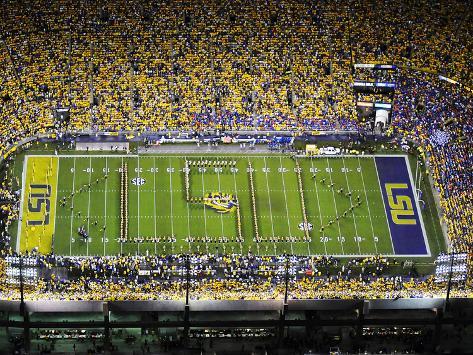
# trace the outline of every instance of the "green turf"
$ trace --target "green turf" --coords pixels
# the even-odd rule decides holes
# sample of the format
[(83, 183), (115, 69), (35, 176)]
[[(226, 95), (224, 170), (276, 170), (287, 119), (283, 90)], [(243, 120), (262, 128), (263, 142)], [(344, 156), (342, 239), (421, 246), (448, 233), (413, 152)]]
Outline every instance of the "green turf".
[[(60, 156), (58, 194), (58, 201), (90, 183), (91, 188), (75, 194), (64, 207), (57, 205), (54, 241), (54, 253), (66, 255), (108, 255), (120, 253), (154, 253), (190, 251), (215, 252), (253, 252), (259, 254), (326, 254), (343, 256), (379, 254), (392, 255), (393, 251), (382, 198), (373, 157), (299, 158), (300, 174), (303, 190), (306, 218), (314, 227), (309, 233), (311, 242), (303, 242), (304, 232), (298, 228), (304, 217), (295, 160), (285, 156), (203, 156), (202, 160), (237, 160), (236, 168), (225, 167), (220, 170), (191, 168), (189, 175), (191, 196), (201, 197), (206, 193), (218, 191), (237, 195), (240, 207), (242, 242), (215, 243), (187, 242), (186, 237), (236, 238), (238, 233), (236, 212), (221, 214), (203, 205), (186, 203), (185, 194), (185, 160), (201, 160), (199, 156), (182, 157), (169, 155), (163, 156), (71, 156)], [(120, 243), (117, 239), (120, 234), (120, 167), (124, 161), (128, 164), (128, 181), (139, 176), (147, 181), (141, 187), (130, 183), (128, 193), (129, 237), (162, 237), (160, 242)], [(257, 214), (257, 228), (261, 237), (291, 237), (299, 241), (274, 243), (270, 241), (258, 243), (254, 241), (255, 232), (254, 219), (251, 205), (250, 162), (253, 168), (253, 182)], [(359, 194), (363, 204), (320, 232), (320, 227), (341, 214), (353, 203)], [(88, 243), (77, 236), (77, 228), (84, 225), (91, 237)], [(340, 188), (353, 191), (351, 198), (336, 192)], [(175, 236), (176, 242), (168, 242), (167, 237)], [(331, 182), (335, 183), (334, 190), (328, 186)]]

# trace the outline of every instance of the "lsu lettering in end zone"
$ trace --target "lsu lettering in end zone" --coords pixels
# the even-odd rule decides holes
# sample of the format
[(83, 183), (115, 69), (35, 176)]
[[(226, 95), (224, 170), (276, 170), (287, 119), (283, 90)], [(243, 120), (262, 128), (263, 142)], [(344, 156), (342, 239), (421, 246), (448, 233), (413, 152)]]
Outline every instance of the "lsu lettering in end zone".
[(23, 183), (21, 207), (21, 223), (19, 223), (20, 251), (30, 251), (37, 247), (39, 252), (46, 254), (51, 252), (53, 239), (55, 228), (55, 220), (59, 159), (56, 157), (40, 157), (30, 156), (26, 158), (26, 172)]
[(417, 198), (414, 194), (407, 158), (399, 156), (388, 156), (384, 157), (376, 157), (375, 159), (389, 226), (394, 249), (396, 255), (430, 256), (427, 239)]

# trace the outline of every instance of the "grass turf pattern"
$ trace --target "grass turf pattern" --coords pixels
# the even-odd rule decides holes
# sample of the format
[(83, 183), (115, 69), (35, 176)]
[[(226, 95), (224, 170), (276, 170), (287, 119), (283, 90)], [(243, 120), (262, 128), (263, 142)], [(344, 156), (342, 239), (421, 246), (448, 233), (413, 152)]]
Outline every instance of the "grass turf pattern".
[[(291, 158), (286, 155), (254, 156), (220, 155), (190, 156), (118, 155), (85, 156), (58, 156), (58, 175), (53, 246), (55, 254), (88, 256), (95, 255), (196, 252), (231, 252), (275, 255), (284, 253), (299, 254), (323, 254), (343, 256), (380, 254), (393, 255), (393, 246), (374, 157), (341, 157)], [(190, 164), (188, 179), (189, 197), (201, 197), (215, 191), (236, 196), (239, 206), (236, 212), (220, 213), (202, 203), (186, 202), (186, 159)], [(120, 242), (120, 190), (121, 168), (127, 164), (128, 193), (128, 242)], [(87, 241), (78, 234), (79, 227), (84, 227), (90, 237)], [(29, 173), (31, 166), (27, 161), (26, 168)], [(21, 229), (20, 238), (26, 237)]]

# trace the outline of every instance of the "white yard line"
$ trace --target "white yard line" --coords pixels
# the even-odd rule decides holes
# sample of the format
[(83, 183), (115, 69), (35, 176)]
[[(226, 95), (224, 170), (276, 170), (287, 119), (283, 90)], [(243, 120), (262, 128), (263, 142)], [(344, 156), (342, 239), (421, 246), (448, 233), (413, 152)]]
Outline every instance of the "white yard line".
[[(137, 208), (137, 216), (138, 214), (137, 223), (137, 237), (140, 238), (140, 221), (141, 217), (140, 212), (140, 185), (138, 182), (137, 187), (137, 197), (138, 201)], [(140, 159), (139, 161), (140, 157), (138, 156), (137, 156), (137, 167), (138, 179), (139, 181), (141, 177), (140, 172), (140, 163), (139, 165)], [(137, 247), (137, 255), (140, 255), (140, 242), (138, 242), (136, 243)]]
[[(317, 181), (318, 176), (314, 169), (313, 160), (312, 158), (311, 161), (311, 165), (316, 176), (314, 179), (314, 183), (316, 194), (318, 207), (319, 213), (320, 223), (321, 227), (323, 226), (323, 222), (321, 212), (320, 204), (320, 200), (318, 192)], [(322, 240), (324, 245), (325, 255), (327, 255), (327, 248), (325, 238), (325, 231), (322, 231)]]
[[(252, 201), (254, 195), (254, 208), (255, 212), (253, 217), (253, 221), (254, 223), (258, 223), (258, 217), (256, 214), (256, 191), (254, 188), (254, 179), (252, 184), (251, 182), (249, 186), (250, 190), (249, 191), (252, 197), (251, 196)], [(254, 177), (253, 172), (254, 174), (255, 170), (251, 164), (251, 161), (249, 156), (247, 156), (248, 164), (247, 172), (254, 178)], [(274, 251), (275, 256), (277, 253), (276, 243), (273, 243)], [(259, 243), (256, 244), (259, 254)], [(250, 171), (249, 169), (250, 165), (252, 170)], [(253, 202), (251, 202), (252, 207), (253, 206)], [(256, 226), (254, 228), (258, 229)]]
[[(356, 220), (355, 214), (353, 209), (352, 208), (352, 213), (353, 221), (355, 229), (356, 239), (358, 247), (359, 252), (361, 255), (361, 250), (359, 238), (361, 238), (361, 236), (359, 236)], [(342, 156), (342, 160), (344, 169), (344, 173), (347, 185), (348, 192), (351, 192), (351, 190), (348, 179), (345, 162), (345, 160)], [(349, 198), (350, 200), (350, 205), (353, 206), (352, 198), (350, 194)]]
[[(171, 217), (170, 215), (171, 223), (171, 238), (174, 238), (174, 219), (173, 214), (174, 216), (173, 207), (173, 196), (172, 177), (172, 172), (173, 170), (171, 162), (172, 162), (170, 157), (169, 160), (169, 173), (170, 193), (170, 201)], [(174, 250), (174, 243), (172, 240), (172, 245), (171, 247), (173, 252)]]
[(16, 253), (20, 252), (20, 243), (21, 233), (23, 214), (23, 207), (25, 195), (25, 187), (26, 179), (27, 167), (27, 163), (29, 156), (25, 156), (23, 162), (22, 181), (22, 185), (20, 203), (20, 208), (18, 224), (17, 232)]
[[(201, 167), (202, 187), (202, 196), (203, 198), (205, 194), (204, 175), (204, 171), (205, 167)], [(207, 231), (207, 222), (206, 207), (204, 203), (204, 221), (205, 237), (207, 237), (208, 236)], [(201, 161), (203, 160), (201, 156)], [(207, 243), (206, 244), (207, 246)]]
[(366, 205), (367, 205), (368, 212), (369, 216), (371, 229), (372, 233), (372, 236), (375, 248), (376, 254), (378, 254), (377, 243), (375, 239), (375, 237), (373, 223), (371, 215), (369, 203), (367, 195), (366, 187), (364, 182), (363, 169), (362, 171), (360, 160), (358, 156), (357, 160), (358, 162), (358, 166), (360, 170), (361, 179), (364, 191)]
[[(55, 220), (58, 213), (57, 212), (57, 208), (58, 190), (57, 192), (58, 188), (59, 167), (60, 167), (59, 159), (60, 158), (56, 157), (57, 161), (56, 180), (56, 188), (55, 201), (51, 203), (54, 207), (55, 205), (55, 214), (53, 222), (54, 223), (53, 238), (52, 243), (53, 247), (54, 247), (56, 235), (55, 236), (56, 230), (56, 226), (57, 224)], [(52, 166), (51, 164), (51, 168), (52, 170)], [(52, 159), (51, 162), (52, 164)]]
[(392, 247), (392, 251), (394, 255), (395, 254), (395, 250), (393, 242), (393, 239), (391, 234), (389, 220), (388, 221), (387, 211), (384, 200), (383, 192), (379, 178), (379, 175), (376, 163), (375, 157), (373, 155), (373, 162), (375, 167), (376, 173), (377, 178), (380, 190), (379, 190), (383, 204), (384, 210), (384, 214), (386, 218), (387, 228), (388, 226), (389, 235)]
[(157, 252), (157, 244), (156, 240), (157, 236), (157, 220), (156, 213), (157, 215), (156, 202), (156, 159), (157, 158), (153, 157), (153, 185), (154, 189), (153, 193), (154, 209), (154, 243), (155, 255)]
[[(287, 217), (289, 232), (289, 237), (292, 238), (292, 234), (290, 220), (287, 202), (287, 197), (285, 184), (284, 173), (285, 172), (281, 171), (281, 175), (283, 184), (283, 188), (285, 199), (285, 204)], [(293, 245), (292, 240), (290, 243), (291, 250), (291, 254), (294, 254)], [(280, 157), (280, 166), (283, 171), (284, 167), (282, 165), (282, 157)]]
[[(218, 180), (219, 192), (222, 192), (221, 187), (220, 174), (219, 169), (220, 171), (220, 167), (216, 167), (217, 171)], [(224, 236), (224, 228), (223, 217), (222, 213), (220, 213), (221, 227), (221, 234), (223, 238)]]
[[(300, 196), (301, 200), (301, 211), (303, 215), (303, 219), (305, 223), (309, 224), (308, 220), (306, 210), (307, 212), (305, 201), (304, 189), (302, 180), (302, 176), (301, 174), (303, 170), (299, 163), (299, 161), (295, 157), (296, 166), (294, 169), (298, 181), (297, 182), (298, 188), (299, 186), (298, 192)], [(308, 225), (304, 225), (304, 236), (309, 236), (310, 239), (310, 237), (308, 227)], [(308, 239), (307, 243), (308, 253), (307, 255), (311, 255), (310, 245), (310, 241)], [(298, 171), (295, 170), (298, 169)]]
[(89, 237), (86, 240), (87, 255), (89, 255), (89, 241), (91, 237), (90, 234), (90, 203), (91, 197), (90, 199), (91, 193), (91, 187), (90, 189), (92, 170), (91, 163), (92, 157), (89, 157), (89, 173), (88, 200), (87, 219), (87, 232), (89, 233)]
[[(137, 183), (137, 197), (138, 201), (137, 208), (137, 215), (140, 216), (140, 183)], [(139, 239), (140, 235), (140, 218), (138, 218), (137, 221), (137, 236)], [(140, 164), (139, 157), (138, 155), (137, 162), (138, 176), (138, 180), (140, 180)], [(138, 250), (139, 248), (139, 244), (141, 243), (137, 243), (138, 245)]]
[[(234, 182), (235, 196), (237, 199), (239, 205), (240, 203), (240, 201), (238, 195), (238, 190), (236, 180), (236, 173), (235, 171), (236, 167), (233, 167), (233, 178)], [(243, 253), (243, 246), (241, 241), (239, 242), (240, 246), (241, 253)]]
[[(107, 216), (107, 189), (108, 183), (107, 185), (108, 179), (109, 178), (105, 179), (105, 183), (104, 210), (105, 213), (104, 218), (104, 223), (103, 227), (105, 227), (105, 229), (103, 231), (103, 254), (105, 257), (106, 253), (106, 236)], [(106, 156), (105, 158), (106, 165), (105, 170), (105, 174), (109, 175), (108, 174), (108, 159)]]
[[(188, 235), (188, 242), (189, 254), (191, 251), (191, 244), (190, 239), (191, 235), (190, 230), (190, 214), (189, 201), (186, 201), (187, 217)], [(189, 171), (183, 173), (187, 174), (189, 181), (189, 189), (190, 190), (190, 169), (188, 164), (187, 167), (189, 170)], [(187, 161), (187, 157), (184, 157), (185, 161)], [(190, 191), (189, 192), (189, 196), (191, 192), (192, 191)]]
[(76, 173), (75, 175), (76, 169), (76, 158), (74, 158), (73, 161), (73, 176), (72, 193), (74, 193), (74, 194), (71, 198), (71, 215), (70, 238), (69, 242), (70, 246), (70, 256), (72, 256), (72, 246), (73, 232), (74, 212), (74, 207), (75, 187), (75, 179)]
[[(120, 242), (120, 253), (122, 256), (123, 252), (123, 242)], [(121, 159), (121, 163), (120, 168), (123, 168), (124, 164), (124, 160), (122, 155)], [(121, 173), (119, 172), (119, 179), (120, 177), (119, 181), (121, 181), (121, 175), (120, 175)]]
[[(339, 220), (337, 220), (337, 222), (339, 233), (339, 240), (342, 250), (342, 254), (345, 254), (343, 244), (340, 225)], [(333, 200), (335, 208), (336, 215), (339, 216), (336, 200), (334, 190), (332, 186), (331, 188), (330, 188), (332, 192)], [(328, 157), (327, 160), (327, 165), (330, 178), (330, 182), (332, 185), (333, 181), (332, 178), (332, 174), (330, 165)]]
[(273, 239), (275, 237), (274, 228), (273, 218), (272, 209), (271, 199), (270, 195), (269, 184), (267, 174), (267, 168), (266, 159), (264, 156), (265, 171), (266, 183), (268, 194), (269, 207), (270, 217), (272, 231), (272, 235)]

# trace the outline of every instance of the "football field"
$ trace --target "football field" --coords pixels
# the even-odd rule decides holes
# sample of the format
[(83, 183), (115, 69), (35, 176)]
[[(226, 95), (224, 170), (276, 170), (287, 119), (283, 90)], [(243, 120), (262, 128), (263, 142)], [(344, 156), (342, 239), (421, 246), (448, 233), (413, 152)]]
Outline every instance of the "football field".
[(214, 253), (252, 253), (264, 255), (293, 254), (356, 256), (377, 254), (403, 256), (431, 256), (408, 162), (405, 156), (291, 157), (287, 155), (186, 155), (26, 155), (23, 165), (22, 197), (17, 249), (30, 250), (35, 248), (44, 253), (53, 251), (57, 254), (88, 256), (101, 255), (197, 252)]

